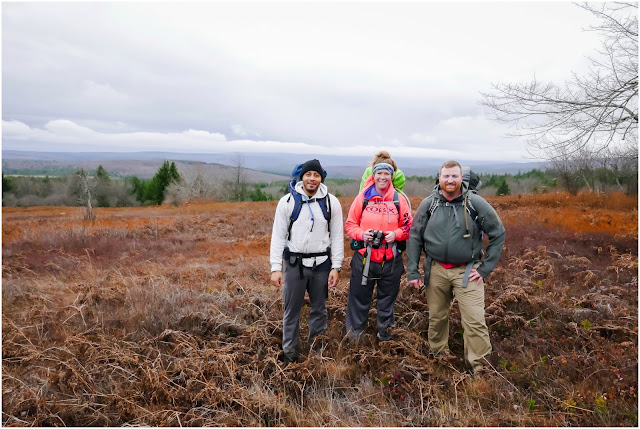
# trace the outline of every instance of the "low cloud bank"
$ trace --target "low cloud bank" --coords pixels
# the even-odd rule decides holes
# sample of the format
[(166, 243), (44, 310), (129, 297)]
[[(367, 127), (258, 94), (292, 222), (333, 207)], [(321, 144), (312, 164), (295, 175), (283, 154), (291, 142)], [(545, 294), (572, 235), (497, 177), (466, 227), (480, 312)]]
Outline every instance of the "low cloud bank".
[[(3, 149), (43, 151), (76, 152), (97, 152), (112, 151), (127, 152), (150, 151), (163, 151), (189, 153), (271, 152), (276, 153), (360, 155), (374, 153), (379, 150), (391, 150), (394, 156), (401, 157), (432, 158), (470, 158), (477, 149), (472, 130), (463, 131), (466, 127), (478, 129), (479, 119), (465, 118), (464, 119), (442, 124), (435, 129), (435, 135), (412, 133), (406, 142), (398, 139), (381, 139), (373, 145), (336, 146), (311, 144), (302, 142), (285, 142), (269, 140), (253, 140), (245, 139), (229, 140), (224, 134), (202, 130), (189, 129), (179, 132), (103, 132), (76, 123), (70, 120), (60, 119), (49, 121), (41, 128), (30, 126), (18, 120), (2, 121)], [(519, 147), (514, 146), (510, 152), (506, 147), (499, 160), (521, 160)], [(457, 143), (448, 143), (452, 138), (445, 134), (452, 128), (459, 137)], [(477, 159), (489, 159), (486, 154), (477, 153)]]

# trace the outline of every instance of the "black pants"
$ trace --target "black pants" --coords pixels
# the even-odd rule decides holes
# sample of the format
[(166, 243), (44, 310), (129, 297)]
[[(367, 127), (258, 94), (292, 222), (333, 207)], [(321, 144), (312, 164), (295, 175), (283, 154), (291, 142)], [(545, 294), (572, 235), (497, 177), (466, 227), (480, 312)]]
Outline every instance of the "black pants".
[(363, 255), (356, 251), (351, 262), (351, 273), (347, 310), (346, 328), (350, 339), (357, 339), (366, 328), (369, 310), (371, 305), (374, 285), (377, 285), (377, 323), (378, 331), (382, 337), (386, 336), (386, 332), (388, 328), (395, 325), (394, 306), (399, 290), (400, 279), (404, 271), (404, 267), (401, 253), (395, 258), (385, 262), (384, 267), (378, 262), (370, 262), (368, 279), (366, 285), (362, 286), (363, 264)]

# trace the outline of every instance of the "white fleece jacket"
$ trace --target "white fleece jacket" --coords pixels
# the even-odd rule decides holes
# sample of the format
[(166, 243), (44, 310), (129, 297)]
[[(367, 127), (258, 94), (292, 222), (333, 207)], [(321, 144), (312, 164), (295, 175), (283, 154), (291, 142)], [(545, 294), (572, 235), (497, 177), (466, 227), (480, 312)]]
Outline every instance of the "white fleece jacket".
[[(333, 195), (329, 194), (331, 213), (330, 227), (328, 231), (327, 223), (318, 202), (304, 203), (298, 218), (293, 224), (290, 239), (287, 241), (287, 236), (291, 213), (295, 204), (294, 198), (287, 194), (279, 200), (276, 210), (273, 226), (270, 248), (270, 257), (271, 271), (283, 271), (283, 252), (286, 245), (291, 252), (302, 253), (317, 253), (326, 251), (327, 247), (331, 246), (331, 269), (339, 269), (342, 265), (344, 254), (343, 215), (339, 200)], [(326, 256), (303, 258), (303, 265), (311, 268), (314, 264), (319, 265), (327, 260)], [(329, 193), (325, 184), (321, 183), (316, 193), (312, 198), (320, 199)], [(306, 196), (304, 192), (302, 182), (297, 182), (295, 190), (302, 195), (304, 200)]]

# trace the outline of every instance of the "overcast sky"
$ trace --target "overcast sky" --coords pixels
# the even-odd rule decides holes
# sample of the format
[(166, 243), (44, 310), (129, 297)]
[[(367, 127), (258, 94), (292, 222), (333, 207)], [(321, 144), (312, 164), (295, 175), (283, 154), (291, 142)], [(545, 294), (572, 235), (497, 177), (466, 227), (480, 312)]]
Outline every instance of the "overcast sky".
[(4, 149), (53, 151), (281, 152), (372, 156), (377, 150), (386, 149), (396, 156), (521, 161), (527, 156), (525, 141), (503, 137), (509, 129), (488, 119), (486, 109), (478, 104), (481, 91), (490, 91), (491, 83), (528, 81), (534, 78), (559, 82), (586, 68), (586, 57), (599, 46), (597, 34), (583, 30), (595, 21), (591, 14), (569, 2), (461, 2), (357, 3), (337, 2), (262, 2), (252, 3), (235, 2), (159, 3), (2, 3), (2, 132)]

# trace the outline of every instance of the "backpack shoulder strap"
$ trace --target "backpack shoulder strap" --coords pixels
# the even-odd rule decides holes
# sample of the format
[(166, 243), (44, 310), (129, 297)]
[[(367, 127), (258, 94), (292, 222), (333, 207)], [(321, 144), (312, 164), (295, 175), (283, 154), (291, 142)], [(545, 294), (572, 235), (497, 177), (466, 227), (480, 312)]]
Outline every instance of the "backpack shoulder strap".
[(426, 229), (427, 224), (431, 216), (439, 204), (439, 200), (435, 194), (434, 192), (429, 198), (432, 198), (431, 202), (428, 209), (427, 208), (426, 216), (426, 220), (421, 227), (420, 232), (420, 238), (424, 237), (424, 233)]
[(318, 202), (324, 217), (327, 221), (327, 228), (329, 232), (330, 230), (331, 212), (331, 206), (330, 195), (328, 194), (323, 197), (323, 198), (315, 200)]
[(432, 201), (427, 212), (427, 219), (429, 219), (439, 205), (439, 199), (436, 195), (432, 194)]
[[(298, 219), (304, 203), (302, 196), (296, 191), (292, 187), (289, 199), (287, 200), (288, 202), (292, 196), (294, 199), (294, 207), (292, 211), (290, 216), (290, 220), (288, 228), (288, 239), (290, 238), (292, 226), (294, 222)], [(330, 232), (331, 208), (331, 204), (329, 194), (328, 194), (323, 197), (319, 199), (312, 199), (308, 201), (311, 202), (316, 201), (320, 207), (324, 217), (327, 221), (327, 228)]]
[(329, 232), (330, 232), (332, 211), (331, 206), (331, 198), (330, 194), (327, 194), (326, 199), (327, 210), (327, 214), (325, 217), (327, 221), (327, 227)]
[(362, 212), (364, 212), (369, 202), (369, 198), (368, 200), (365, 196), (363, 199), (362, 208)]
[(396, 207), (398, 213), (399, 219), (401, 219), (400, 212), (400, 206), (399, 195), (397, 190), (394, 190), (394, 204)]
[(319, 205), (322, 211), (324, 218), (328, 221), (330, 220), (331, 216), (331, 204), (330, 202), (329, 197), (328, 195), (324, 197), (319, 199), (314, 200), (319, 203)]
[[(474, 220), (475, 221), (478, 216), (478, 212), (475, 208), (472, 203), (471, 198), (467, 198), (467, 209), (473, 221)], [(477, 194), (478, 193), (474, 190), (475, 191), (469, 191), (473, 194)]]
[(289, 201), (292, 196), (294, 199), (294, 206), (290, 215), (290, 223), (289, 221), (287, 240), (290, 238), (292, 226), (293, 224), (298, 218), (302, 208), (303, 203), (301, 195), (293, 189), (289, 198), (287, 201)]
[[(394, 204), (397, 210), (398, 216), (398, 225), (399, 225), (403, 222), (403, 218), (400, 207), (399, 192), (396, 188), (395, 190), (394, 195)], [(410, 207), (409, 199), (403, 194), (406, 200)]]

